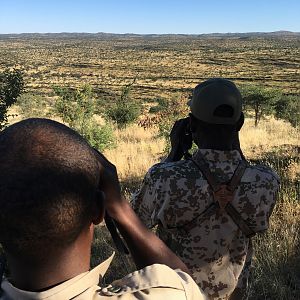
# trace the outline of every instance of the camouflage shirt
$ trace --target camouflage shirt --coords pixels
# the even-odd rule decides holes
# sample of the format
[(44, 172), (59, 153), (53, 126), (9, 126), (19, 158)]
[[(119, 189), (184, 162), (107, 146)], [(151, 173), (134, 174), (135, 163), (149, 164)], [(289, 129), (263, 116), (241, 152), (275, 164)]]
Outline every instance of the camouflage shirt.
[[(195, 280), (210, 299), (227, 299), (237, 286), (242, 288), (247, 282), (248, 272), (247, 268), (251, 262), (252, 252), (250, 240), (242, 232), (227, 213), (217, 210), (210, 214), (206, 213), (214, 202), (213, 194), (211, 188), (196, 164), (191, 160), (182, 160), (177, 162), (161, 163), (153, 166), (148, 172), (145, 177), (140, 191), (133, 196), (132, 203), (134, 209), (148, 228), (158, 225), (158, 235), (186, 264), (190, 269)], [(269, 218), (275, 203), (275, 197), (279, 183), (279, 178), (272, 170), (264, 166), (248, 166), (235, 193), (232, 204), (254, 232), (260, 232), (267, 229)], [(197, 162), (202, 156), (207, 161), (211, 172), (218, 181), (224, 183), (229, 181), (241, 160), (241, 156), (238, 151), (222, 151), (207, 149), (200, 149), (193, 156), (193, 160)]]

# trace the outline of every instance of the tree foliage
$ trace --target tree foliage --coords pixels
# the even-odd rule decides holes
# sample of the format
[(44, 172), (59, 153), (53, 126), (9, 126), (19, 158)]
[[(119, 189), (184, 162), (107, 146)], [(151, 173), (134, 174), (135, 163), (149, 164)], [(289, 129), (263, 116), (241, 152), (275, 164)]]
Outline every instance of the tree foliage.
[(125, 86), (122, 91), (121, 96), (117, 99), (116, 103), (105, 111), (105, 114), (107, 119), (112, 121), (116, 124), (118, 128), (124, 128), (128, 125), (136, 121), (139, 116), (141, 111), (141, 107), (131, 98), (130, 93), (132, 86), (135, 82), (135, 79), (133, 82)]
[(111, 127), (107, 125), (99, 126), (94, 119), (94, 117), (96, 106), (96, 101), (94, 98), (92, 89), (90, 85), (85, 85), (77, 89), (73, 89), (66, 87), (55, 87), (54, 90), (57, 96), (54, 108), (54, 113), (61, 118), (63, 122), (67, 124), (72, 128), (77, 131), (89, 141), (92, 146), (102, 151), (107, 148), (113, 147), (114, 143), (113, 132)]
[(283, 119), (288, 121), (293, 125), (291, 126), (298, 127), (300, 124), (300, 97), (298, 96), (287, 95), (283, 95), (277, 102), (275, 106), (275, 117)]
[(244, 108), (246, 111), (253, 110), (255, 115), (255, 126), (257, 126), (262, 117), (266, 115), (273, 114), (274, 112), (276, 102), (280, 99), (281, 95), (280, 91), (272, 89), (268, 89), (260, 86), (248, 85), (250, 86), (245, 86), (241, 88), (242, 95), (243, 99)]
[(40, 95), (38, 95), (30, 93), (23, 93), (18, 99), (16, 103), (17, 107), (18, 105), (18, 110), (21, 114), (23, 116), (26, 118), (37, 117), (46, 117), (47, 115), (47, 102), (46, 98)]
[(24, 84), (23, 75), (21, 71), (16, 69), (12, 70), (7, 70), (3, 71), (5, 72), (0, 73), (0, 130), (2, 130), (7, 124), (8, 112), (8, 108), (14, 104), (17, 100), (18, 96), (23, 92), (24, 88)]
[(60, 117), (62, 118), (63, 122), (69, 124), (69, 126), (77, 130), (81, 133), (84, 132), (85, 128), (88, 124), (93, 116), (95, 111), (95, 100), (93, 96), (93, 92), (91, 86), (85, 85), (80, 88), (76, 89), (72, 89), (67, 87), (54, 87), (54, 91), (58, 97), (55, 103), (55, 110)]

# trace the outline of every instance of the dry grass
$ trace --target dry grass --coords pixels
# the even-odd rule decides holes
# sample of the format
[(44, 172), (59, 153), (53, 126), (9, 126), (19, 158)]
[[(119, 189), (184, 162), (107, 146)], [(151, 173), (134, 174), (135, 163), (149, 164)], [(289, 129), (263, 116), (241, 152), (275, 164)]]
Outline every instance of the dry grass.
[(275, 148), (285, 145), (300, 145), (300, 135), (299, 130), (292, 127), (289, 123), (282, 120), (277, 120), (271, 117), (266, 120), (262, 120), (256, 128), (255, 128), (253, 119), (246, 119), (244, 126), (242, 129), (240, 134), (241, 146), (246, 156), (252, 159), (259, 157), (262, 153), (271, 152)]
[(277, 299), (284, 300), (300, 300), (300, 219), (299, 176), (298, 179), (298, 184), (294, 185), (290, 182), (283, 181), (277, 204), (272, 215), (269, 229), (265, 234), (254, 237), (254, 245), (255, 253), (253, 261), (253, 269), (250, 279), (249, 292), (251, 300), (260, 300), (264, 299), (269, 300)]
[(123, 130), (115, 130), (117, 148), (105, 151), (105, 155), (117, 166), (119, 175), (121, 180), (129, 178), (139, 178), (145, 174), (149, 167), (158, 162), (164, 146), (164, 140), (161, 138), (156, 138), (157, 134), (157, 129), (145, 130), (137, 125), (133, 125)]
[[(137, 125), (133, 125), (123, 130), (115, 130), (117, 148), (105, 151), (106, 156), (117, 166), (121, 179), (125, 179), (129, 177), (137, 178), (143, 176), (152, 165), (159, 162), (165, 146), (165, 141), (161, 138), (156, 138), (158, 132), (156, 128), (152, 128), (145, 130)], [(254, 121), (251, 119), (246, 119), (245, 124), (240, 134), (241, 146), (246, 157), (250, 159), (255, 159), (259, 157), (264, 153), (270, 152), (276, 148), (287, 144), (296, 146), (299, 145), (300, 135), (298, 130), (294, 128), (288, 123), (282, 120), (277, 120), (272, 117), (267, 120), (262, 120), (258, 127), (254, 127)], [(289, 171), (295, 175), (299, 169), (299, 165), (294, 162)]]

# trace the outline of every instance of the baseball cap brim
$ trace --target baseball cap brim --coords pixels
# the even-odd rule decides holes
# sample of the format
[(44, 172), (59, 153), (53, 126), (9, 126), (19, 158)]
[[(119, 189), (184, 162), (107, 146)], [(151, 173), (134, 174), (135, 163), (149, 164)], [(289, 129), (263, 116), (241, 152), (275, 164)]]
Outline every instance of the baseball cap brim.
[[(213, 78), (202, 83), (196, 86), (193, 93), (192, 99), (186, 103), (190, 106), (191, 112), (196, 118), (205, 122), (213, 124), (235, 124), (241, 116), (242, 108), (242, 97), (239, 91), (233, 82), (225, 79), (219, 78)], [(222, 108), (226, 107), (231, 113), (226, 115), (219, 114), (220, 108), (224, 109)]]

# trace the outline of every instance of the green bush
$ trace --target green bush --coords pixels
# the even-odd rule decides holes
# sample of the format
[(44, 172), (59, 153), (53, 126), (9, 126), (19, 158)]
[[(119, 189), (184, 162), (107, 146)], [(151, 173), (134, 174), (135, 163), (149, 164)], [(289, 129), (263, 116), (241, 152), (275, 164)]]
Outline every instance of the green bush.
[(107, 118), (112, 121), (116, 124), (118, 128), (124, 128), (128, 125), (136, 121), (138, 117), (140, 114), (140, 109), (137, 105), (129, 103), (120, 103), (109, 109), (106, 112), (106, 114)]
[(85, 85), (80, 88), (76, 89), (72, 89), (68, 87), (54, 87), (55, 93), (58, 97), (55, 103), (54, 109), (54, 113), (58, 115), (63, 121), (65, 123), (69, 124), (69, 126), (83, 133), (85, 127), (89, 122), (92, 118), (95, 112), (95, 100), (93, 96), (92, 88), (89, 85)]
[(300, 124), (300, 97), (298, 96), (285, 95), (281, 97), (281, 99), (276, 103), (275, 108), (275, 117), (283, 119), (288, 121), (293, 125), (291, 126), (298, 127)]
[(16, 104), (18, 107), (20, 112), (25, 118), (36, 117), (43, 117), (47, 116), (47, 102), (45, 98), (39, 95), (29, 94), (31, 93), (27, 93), (20, 96), (17, 101)]
[(92, 146), (96, 148), (100, 151), (111, 148), (115, 147), (115, 141), (112, 127), (108, 125), (104, 125), (100, 127), (94, 123), (92, 123), (88, 126), (87, 126), (82, 134), (89, 142)]
[(130, 93), (132, 85), (134, 84), (135, 80), (130, 84), (125, 86), (122, 91), (120, 98), (118, 98), (116, 103), (111, 107), (107, 109), (104, 113), (107, 119), (114, 122), (117, 126), (119, 128), (124, 128), (128, 125), (136, 121), (140, 114), (141, 110), (141, 106), (137, 103), (130, 97)]
[(166, 99), (162, 98), (157, 98), (156, 100), (155, 98), (155, 102), (158, 104), (156, 106), (152, 106), (149, 110), (149, 114), (150, 113), (154, 114), (165, 110), (168, 108), (168, 101)]
[(89, 85), (85, 85), (78, 89), (73, 89), (66, 87), (58, 87), (54, 88), (57, 98), (54, 106), (53, 113), (58, 116), (67, 124), (72, 128), (77, 131), (87, 139), (91, 145), (101, 151), (107, 148), (110, 148), (114, 146), (114, 138), (112, 129), (107, 125), (99, 126), (94, 119), (96, 105), (96, 101), (94, 98), (92, 89)]

